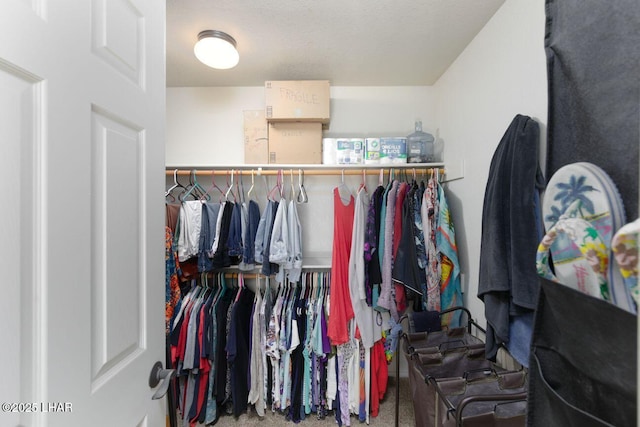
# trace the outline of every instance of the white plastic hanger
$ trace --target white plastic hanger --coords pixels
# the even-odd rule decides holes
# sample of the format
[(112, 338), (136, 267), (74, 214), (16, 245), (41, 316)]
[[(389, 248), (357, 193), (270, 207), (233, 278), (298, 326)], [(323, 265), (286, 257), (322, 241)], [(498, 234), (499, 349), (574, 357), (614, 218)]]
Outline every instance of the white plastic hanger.
[(298, 180), (298, 186), (299, 188), (296, 200), (298, 204), (308, 203), (308, 198), (305, 187), (304, 186), (304, 171), (301, 169), (299, 169), (298, 174), (299, 179)]
[(350, 203), (352, 195), (351, 191), (348, 187), (345, 182), (344, 175), (344, 168), (341, 172), (341, 181), (337, 188), (341, 199), (343, 203), (343, 204), (347, 205), (346, 204)]

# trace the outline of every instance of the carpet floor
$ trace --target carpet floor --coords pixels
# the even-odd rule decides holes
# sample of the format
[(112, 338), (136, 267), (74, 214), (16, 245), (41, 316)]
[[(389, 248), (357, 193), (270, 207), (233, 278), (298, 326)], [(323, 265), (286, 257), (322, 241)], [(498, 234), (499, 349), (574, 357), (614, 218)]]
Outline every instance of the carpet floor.
[[(268, 411), (264, 417), (260, 418), (252, 408), (246, 413), (237, 418), (227, 415), (222, 415), (214, 426), (219, 427), (259, 426), (262, 427), (273, 427), (277, 426), (281, 427), (286, 424), (296, 425), (293, 422), (289, 421), (281, 414)], [(389, 381), (385, 397), (381, 403), (378, 417), (371, 417), (370, 422), (370, 426), (382, 426), (391, 427), (395, 425), (395, 391), (396, 383), (395, 378), (389, 376)], [(415, 421), (408, 378), (400, 378), (400, 385), (399, 412), (399, 426), (415, 426)], [(324, 420), (318, 420), (314, 413), (299, 423), (300, 427), (315, 427), (336, 425), (335, 416), (332, 411)], [(351, 416), (351, 425), (354, 427), (362, 425), (356, 416)], [(202, 423), (197, 426), (202, 427)]]

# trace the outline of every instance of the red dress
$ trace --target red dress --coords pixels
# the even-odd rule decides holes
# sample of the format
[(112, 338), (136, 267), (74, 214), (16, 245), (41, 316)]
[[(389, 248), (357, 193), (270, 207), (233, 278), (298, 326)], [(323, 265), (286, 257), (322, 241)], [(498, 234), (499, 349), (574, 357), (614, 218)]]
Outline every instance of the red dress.
[(348, 321), (354, 317), (349, 288), (349, 259), (351, 248), (351, 244), (355, 203), (353, 196), (350, 196), (349, 203), (345, 206), (340, 197), (338, 188), (334, 188), (334, 225), (332, 259), (330, 291), (330, 302), (327, 334), (333, 346), (349, 342)]

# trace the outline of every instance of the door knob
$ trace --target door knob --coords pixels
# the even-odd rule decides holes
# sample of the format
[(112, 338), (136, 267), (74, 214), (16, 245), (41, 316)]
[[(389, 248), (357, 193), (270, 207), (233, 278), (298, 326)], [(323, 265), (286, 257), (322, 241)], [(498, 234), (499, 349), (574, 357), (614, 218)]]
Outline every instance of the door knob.
[(160, 384), (160, 387), (156, 391), (152, 397), (153, 401), (162, 398), (167, 392), (171, 382), (171, 380), (176, 374), (175, 369), (164, 369), (162, 363), (159, 361), (153, 365), (149, 378), (149, 384), (150, 388), (154, 388)]

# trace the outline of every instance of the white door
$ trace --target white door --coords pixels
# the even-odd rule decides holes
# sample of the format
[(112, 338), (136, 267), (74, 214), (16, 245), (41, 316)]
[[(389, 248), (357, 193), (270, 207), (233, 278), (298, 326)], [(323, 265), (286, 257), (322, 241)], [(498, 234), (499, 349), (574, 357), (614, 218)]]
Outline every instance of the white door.
[(164, 426), (165, 400), (151, 400), (153, 392), (148, 383), (149, 373), (155, 361), (164, 361), (164, 238), (163, 230), (165, 71), (164, 56), (165, 1), (145, 0), (1, 0), (0, 5), (0, 182), (2, 186), (0, 215), (0, 364), (2, 368), (0, 426)]

